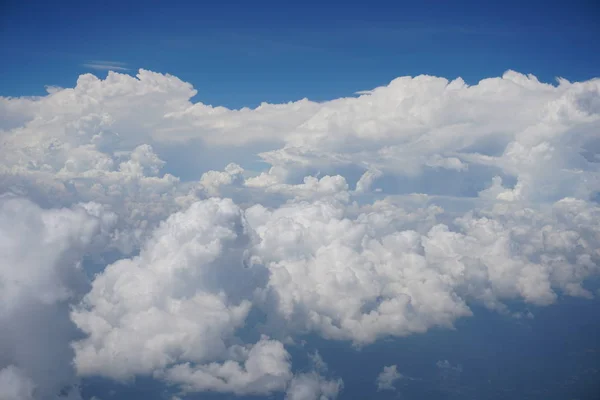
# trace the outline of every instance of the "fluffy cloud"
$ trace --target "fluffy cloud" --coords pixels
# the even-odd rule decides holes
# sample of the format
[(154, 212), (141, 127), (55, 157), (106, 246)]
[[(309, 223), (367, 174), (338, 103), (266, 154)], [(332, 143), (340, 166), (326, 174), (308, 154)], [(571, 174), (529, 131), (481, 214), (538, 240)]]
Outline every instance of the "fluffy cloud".
[(230, 163), (225, 167), (225, 171), (208, 171), (202, 175), (199, 184), (202, 189), (210, 196), (218, 196), (220, 192), (219, 189), (222, 186), (228, 186), (244, 180), (242, 175), (244, 171), (238, 164)]
[(250, 308), (249, 293), (244, 293), (237, 281), (242, 280), (252, 284), (254, 279), (252, 271), (244, 268), (244, 251), (249, 240), (241, 210), (229, 200), (211, 199), (194, 204), (184, 212), (174, 214), (158, 227), (136, 257), (120, 260), (109, 266), (94, 279), (91, 290), (85, 297), (81, 306), (73, 312), (72, 319), (81, 330), (90, 336), (75, 345), (75, 365), (81, 374), (98, 374), (125, 380), (137, 374), (147, 374), (182, 360), (200, 363), (220, 358), (227, 350), (227, 340), (244, 321)]
[(333, 397), (337, 390), (317, 374), (293, 376), (289, 354), (281, 342), (264, 337), (255, 344), (243, 346), (236, 343), (235, 333), (244, 323), (250, 308), (254, 288), (264, 286), (265, 271), (259, 267), (249, 268), (248, 248), (254, 239), (242, 212), (231, 200), (212, 198), (191, 205), (185, 212), (175, 213), (157, 228), (136, 257), (119, 261), (109, 266), (94, 279), (91, 290), (72, 314), (73, 321), (88, 337), (74, 344), (76, 368), (81, 375), (100, 375), (124, 381), (137, 375), (150, 374), (180, 387), (183, 392), (205, 391), (230, 392), (238, 394), (266, 394), (276, 391), (284, 391), (290, 385), (290, 396), (299, 396), (298, 391), (307, 386), (311, 388), (302, 390)]
[[(4, 174), (17, 175), (19, 185), (24, 177), (61, 186), (86, 172), (87, 176), (119, 171), (130, 177), (132, 169), (121, 170), (121, 157), (142, 144), (165, 150), (164, 145), (180, 146), (179, 157), (191, 148), (194, 160), (188, 158), (184, 161), (203, 170), (196, 160), (214, 159), (217, 151), (228, 164), (227, 154), (248, 161), (258, 153), (267, 162), (281, 169), (321, 168), (327, 173), (352, 164), (362, 169), (415, 178), (424, 173), (437, 173), (457, 181), (481, 175), (468, 164), (488, 167), (498, 172), (519, 176), (523, 183), (542, 176), (563, 182), (577, 173), (597, 172), (598, 143), (594, 128), (599, 119), (597, 101), (600, 83), (598, 79), (576, 84), (561, 80), (558, 87), (538, 82), (536, 78), (509, 71), (503, 77), (486, 79), (471, 87), (459, 79), (453, 81), (429, 76), (403, 77), (358, 98), (345, 98), (323, 103), (306, 101), (277, 105), (264, 104), (255, 109), (230, 110), (188, 101), (196, 92), (191, 86), (172, 76), (141, 70), (136, 77), (112, 72), (103, 81), (89, 74), (82, 75), (74, 89), (56, 89), (47, 96), (29, 99), (2, 99), (0, 111), (5, 119), (18, 122), (6, 123), (3, 138)], [(243, 145), (252, 150), (244, 156), (233, 149)], [(589, 182), (587, 191), (598, 190), (598, 182)], [(549, 169), (564, 176), (549, 175)]]
[[(268, 394), (274, 391), (284, 391), (292, 377), (289, 353), (285, 349), (281, 342), (270, 340), (264, 338), (248, 348), (234, 347), (230, 350), (236, 357), (232, 360), (228, 360), (223, 363), (213, 363), (191, 367), (189, 363), (176, 365), (165, 372), (163, 378), (172, 383), (182, 385), (182, 390), (190, 392), (204, 391), (231, 392), (238, 395), (251, 394)], [(295, 378), (292, 382), (292, 389), (295, 381), (300, 378)], [(243, 363), (237, 360), (238, 356), (242, 359)]]
[[(264, 159), (272, 164), (289, 168), (310, 165), (329, 170), (355, 164), (413, 179), (434, 169), (441, 176), (448, 176), (457, 181), (480, 174), (468, 168), (469, 164), (494, 167), (498, 172), (519, 176), (524, 185), (532, 179), (551, 178), (555, 183), (567, 181), (569, 174), (598, 172), (598, 164), (584, 162), (580, 154), (585, 151), (591, 153), (586, 158), (593, 160), (598, 151), (594, 129), (599, 117), (596, 98), (600, 89), (600, 80), (594, 80), (574, 84), (561, 80), (559, 86), (543, 84), (533, 77), (509, 71), (501, 78), (485, 79), (475, 86), (468, 86), (460, 79), (450, 82), (441, 78), (422, 76), (414, 78), (399, 78), (387, 85), (358, 98), (337, 100), (325, 103), (317, 113), (292, 133), (284, 148), (263, 154)], [(555, 195), (553, 188), (549, 187), (545, 197)], [(598, 190), (597, 181), (587, 189)], [(549, 175), (560, 171), (563, 176)], [(446, 174), (438, 169), (450, 170)]]
[(328, 379), (323, 376), (328, 370), (328, 366), (320, 355), (318, 351), (313, 354), (309, 354), (309, 358), (312, 365), (312, 371), (296, 374), (289, 384), (286, 393), (286, 400), (326, 400), (335, 399), (342, 390), (344, 385), (342, 379)]
[(421, 251), (421, 235), (414, 231), (402, 231), (386, 234), (380, 230), (393, 229), (381, 216), (361, 213), (354, 218), (348, 215), (345, 205), (334, 200), (309, 203), (292, 203), (271, 212), (260, 206), (255, 206), (247, 210), (247, 218), (262, 240), (254, 249), (256, 259), (268, 267), (270, 274), (266, 297), (277, 298), (277, 313), (294, 329), (318, 331), (327, 338), (352, 340), (358, 343), (368, 343), (385, 334), (399, 335), (422, 331), (433, 325), (450, 325), (455, 318), (471, 314), (462, 299), (458, 297), (435, 270), (426, 268), (427, 261)]
[(395, 390), (394, 383), (398, 380), (402, 378), (402, 376), (397, 370), (397, 365), (392, 365), (390, 366), (384, 366), (382, 372), (377, 376), (376, 380), (376, 384), (379, 391), (384, 390)]
[(291, 382), (286, 393), (286, 400), (326, 400), (335, 399), (343, 387), (343, 383), (341, 379), (335, 380), (328, 380), (313, 371), (312, 373), (305, 373), (296, 375)]
[[(334, 200), (309, 203), (292, 203), (272, 211), (257, 205), (246, 210), (248, 220), (261, 239), (254, 249), (255, 259), (270, 269), (268, 292), (275, 292), (278, 314), (296, 329), (317, 331), (329, 338), (353, 340), (358, 343), (369, 343), (384, 335), (401, 335), (424, 331), (433, 325), (450, 326), (457, 317), (472, 315), (466, 303), (479, 301), (492, 308), (504, 310), (503, 299), (521, 298), (533, 304), (546, 305), (556, 300), (556, 290), (575, 296), (591, 297), (591, 293), (581, 286), (586, 277), (598, 273), (598, 244), (600, 231), (596, 226), (600, 210), (597, 206), (578, 200), (567, 198), (556, 203), (548, 212), (506, 205), (480, 211), (481, 215), (469, 213), (453, 222), (454, 228), (434, 222), (407, 230), (410, 213), (387, 204), (400, 221), (386, 217), (382, 211), (368, 207), (354, 211)], [(411, 219), (422, 219), (431, 210), (415, 211)]]
[(89, 204), (67, 209), (44, 210), (25, 199), (6, 196), (0, 198), (0, 396), (7, 399), (52, 399), (60, 392), (70, 392), (75, 398), (76, 390), (70, 388), (76, 381), (71, 365), (73, 355), (68, 342), (77, 337), (77, 333), (69, 318), (69, 302), (77, 301), (87, 288), (81, 262), (84, 255), (92, 253), (95, 245), (105, 242), (114, 221), (114, 215), (103, 211), (98, 205)]
[(26, 376), (24, 376), (22, 371), (14, 366), (11, 365), (0, 370), (0, 398), (7, 400), (30, 400), (34, 399), (35, 385), (31, 379)]
[[(2, 200), (2, 307), (2, 321), (15, 320), (15, 331), (0, 323), (1, 348), (12, 348), (16, 336), (31, 332), (32, 353), (68, 366), (72, 358), (80, 376), (100, 375), (120, 380), (150, 374), (185, 391), (212, 391), (259, 395), (283, 390), (290, 399), (333, 399), (341, 388), (341, 382), (324, 378), (321, 370), (296, 372), (283, 340), (307, 332), (364, 346), (384, 337), (414, 334), (436, 327), (452, 327), (457, 319), (470, 316), (473, 303), (512, 315), (512, 300), (546, 307), (564, 296), (594, 297), (585, 280), (599, 274), (600, 246), (600, 140), (600, 79), (572, 83), (562, 79), (554, 86), (512, 71), (470, 86), (463, 81), (426, 76), (402, 77), (357, 97), (317, 103), (308, 100), (233, 110), (190, 102), (197, 91), (176, 77), (142, 70), (135, 76), (110, 72), (105, 80), (82, 74), (74, 88), (53, 88), (45, 97), (0, 99), (0, 192), (29, 198)], [(74, 381), (68, 367), (52, 371), (63, 376), (44, 378), (40, 363), (1, 351), (0, 378), (8, 396), (40, 397)], [(88, 293), (86, 278), (78, 263), (88, 254), (115, 259), (94, 278)], [(53, 321), (57, 346), (42, 348), (37, 325)], [(248, 323), (252, 310), (264, 316), (264, 321)], [(85, 334), (81, 339), (74, 336), (74, 325)], [(249, 341), (240, 331), (253, 331)]]
[[(402, 77), (357, 98), (344, 98), (322, 103), (303, 101), (278, 105), (264, 104), (255, 109), (232, 110), (189, 102), (196, 90), (175, 77), (142, 70), (135, 77), (112, 72), (102, 81), (90, 74), (82, 75), (73, 89), (54, 88), (46, 97), (1, 100), (2, 136), (0, 187), (23, 194), (49, 205), (68, 205), (82, 201), (109, 203), (136, 232), (130, 233), (129, 246), (138, 246), (156, 223), (204, 196), (221, 195), (221, 187), (240, 182), (243, 169), (250, 175), (246, 186), (263, 188), (273, 193), (303, 197), (342, 191), (346, 184), (340, 175), (361, 194), (377, 179), (387, 179), (384, 192), (471, 195), (494, 184), (487, 194), (495, 200), (522, 201), (559, 200), (566, 194), (588, 200), (600, 190), (598, 175), (600, 147), (595, 132), (600, 117), (597, 102), (600, 79), (577, 83), (560, 80), (558, 87), (541, 83), (534, 77), (509, 71), (500, 78), (486, 79), (471, 87), (459, 79), (453, 81), (429, 76)], [(320, 170), (330, 178), (308, 178), (304, 185), (291, 187), (307, 173)], [(255, 171), (257, 154), (272, 167), (269, 172)], [(224, 172), (207, 172), (208, 166), (223, 166), (234, 161)], [(204, 174), (198, 183), (181, 182), (183, 176), (198, 178)]]

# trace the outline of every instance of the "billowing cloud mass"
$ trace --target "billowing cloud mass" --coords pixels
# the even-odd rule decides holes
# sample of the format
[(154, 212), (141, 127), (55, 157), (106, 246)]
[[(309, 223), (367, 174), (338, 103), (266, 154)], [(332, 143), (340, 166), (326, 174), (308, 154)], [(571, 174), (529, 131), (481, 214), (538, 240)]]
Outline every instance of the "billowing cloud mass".
[[(329, 340), (345, 340), (362, 347), (383, 338), (420, 334), (432, 328), (452, 328), (458, 319), (472, 317), (474, 305), (517, 317), (523, 314), (518, 305), (549, 306), (562, 296), (595, 297), (587, 281), (600, 273), (600, 79), (572, 83), (560, 78), (555, 86), (513, 71), (473, 84), (429, 76), (403, 77), (356, 97), (318, 103), (307, 100), (235, 110), (190, 102), (197, 90), (173, 76), (142, 70), (135, 76), (111, 72), (102, 80), (90, 74), (80, 76), (74, 88), (52, 88), (45, 97), (0, 99), (0, 349), (0, 395), (7, 398), (44, 399), (62, 392), (76, 398), (78, 379), (97, 375), (123, 382), (138, 376), (154, 376), (181, 394), (206, 391), (258, 396), (281, 392), (289, 399), (333, 399), (343, 391), (343, 382), (319, 360), (308, 370), (298, 369), (287, 347), (301, 334), (315, 334)], [(399, 374), (393, 366), (385, 368), (378, 380), (379, 389), (389, 389)]]
[(94, 204), (81, 204), (68, 209), (43, 209), (28, 200), (11, 196), (0, 196), (0, 399), (52, 399), (61, 392), (77, 397), (76, 388), (70, 387), (74, 382), (74, 373), (71, 363), (73, 356), (69, 342), (78, 337), (76, 330), (69, 318), (69, 304), (78, 301), (87, 288), (81, 264), (84, 255), (93, 253), (97, 247), (102, 247), (110, 240), (109, 232), (116, 219), (115, 215)]
[[(187, 360), (200, 362), (217, 358), (228, 349), (225, 341), (242, 325), (250, 308), (250, 302), (232, 286), (238, 280), (252, 279), (251, 272), (242, 265), (247, 240), (241, 210), (230, 200), (210, 199), (195, 203), (184, 212), (174, 214), (158, 227), (136, 257), (117, 261), (95, 277), (90, 291), (72, 314), (72, 320), (84, 332), (89, 335), (85, 340), (75, 343), (75, 364), (81, 373), (106, 375), (119, 379), (131, 378), (137, 374), (149, 373), (168, 366), (182, 357)], [(234, 294), (240, 299), (233, 299), (227, 292)]]

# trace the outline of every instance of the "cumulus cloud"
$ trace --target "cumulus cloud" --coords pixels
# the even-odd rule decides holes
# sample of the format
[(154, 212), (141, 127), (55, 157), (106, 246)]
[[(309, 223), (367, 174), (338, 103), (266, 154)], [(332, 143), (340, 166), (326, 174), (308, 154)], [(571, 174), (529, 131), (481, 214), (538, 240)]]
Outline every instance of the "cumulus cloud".
[[(30, 98), (0, 98), (0, 192), (20, 197), (3, 200), (2, 251), (2, 315), (25, 325), (13, 332), (1, 324), (1, 345), (11, 349), (15, 337), (41, 321), (55, 321), (57, 360), (67, 367), (72, 360), (79, 376), (100, 375), (122, 381), (148, 374), (187, 391), (211, 391), (256, 394), (286, 391), (288, 399), (334, 398), (342, 388), (342, 381), (326, 378), (323, 366), (296, 373), (284, 340), (309, 332), (331, 340), (348, 340), (361, 347), (384, 337), (417, 334), (433, 327), (453, 327), (457, 319), (471, 316), (473, 303), (513, 316), (512, 301), (547, 307), (563, 295), (593, 298), (587, 279), (597, 275), (600, 256), (600, 141), (600, 80), (547, 84), (513, 71), (473, 84), (431, 76), (403, 77), (356, 97), (318, 103), (307, 100), (235, 110), (190, 102), (197, 90), (174, 76), (141, 70), (134, 76), (110, 72), (103, 81), (90, 74), (80, 76), (74, 88), (54, 88), (45, 96)], [(59, 378), (45, 379), (32, 362), (8, 354), (0, 365), (2, 382), (13, 382), (17, 395), (37, 398), (58, 388), (54, 382), (73, 382), (73, 370)], [(88, 282), (79, 264), (89, 254), (113, 260)], [(34, 353), (47, 358), (50, 350), (37, 347)], [(265, 317), (248, 323), (252, 311)], [(50, 320), (29, 318), (45, 312)], [(76, 326), (84, 337), (71, 335)]]
[(335, 399), (343, 389), (344, 383), (342, 379), (328, 378), (324, 377), (328, 372), (328, 366), (317, 350), (313, 354), (309, 354), (309, 359), (311, 363), (312, 370), (309, 372), (297, 373), (288, 385), (285, 398), (289, 400), (326, 400)]
[(109, 266), (94, 279), (91, 290), (72, 314), (73, 321), (89, 337), (74, 344), (76, 366), (80, 374), (97, 374), (119, 379), (127, 379), (139, 374), (148, 374), (182, 360), (200, 363), (217, 359), (224, 355), (228, 346), (227, 340), (244, 321), (251, 305), (249, 300), (251, 285), (245, 294), (236, 280), (254, 281), (253, 271), (244, 267), (245, 249), (249, 238), (241, 211), (231, 200), (210, 199), (194, 204), (184, 212), (174, 214), (158, 227), (136, 257), (120, 260)]
[(35, 385), (31, 379), (24, 375), (22, 371), (13, 365), (11, 365), (0, 370), (0, 398), (7, 400), (33, 400), (34, 398)]
[(308, 176), (303, 179), (303, 183), (297, 184), (276, 183), (271, 181), (263, 175), (249, 180), (245, 184), (251, 187), (261, 187), (265, 189), (267, 193), (280, 193), (292, 198), (301, 199), (315, 200), (320, 197), (335, 197), (343, 201), (349, 200), (348, 185), (344, 177), (338, 175), (334, 176), (325, 176), (320, 179), (312, 176)]
[(218, 196), (220, 193), (220, 186), (228, 186), (237, 183), (243, 182), (243, 175), (244, 169), (238, 165), (233, 163), (231, 163), (226, 166), (224, 171), (209, 171), (202, 174), (199, 184), (202, 189), (210, 196)]
[(204, 391), (231, 392), (237, 394), (266, 394), (276, 391), (284, 391), (290, 383), (292, 394), (314, 381), (318, 384), (309, 390), (331, 394), (335, 393), (328, 383), (316, 374), (310, 378), (292, 375), (289, 354), (281, 342), (264, 337), (257, 343), (244, 346), (235, 344), (235, 330), (243, 326), (250, 308), (254, 289), (263, 285), (264, 272), (259, 267), (249, 268), (248, 249), (254, 238), (242, 212), (231, 200), (212, 198), (192, 204), (185, 212), (175, 213), (156, 229), (138, 256), (113, 263), (94, 279), (91, 290), (72, 314), (73, 321), (88, 337), (74, 344), (76, 368), (81, 375), (100, 375), (125, 381), (137, 375), (150, 374), (180, 387), (185, 392)]
[(327, 338), (352, 340), (358, 343), (368, 343), (380, 336), (391, 334), (399, 335), (422, 331), (435, 324), (448, 325), (456, 318), (470, 313), (463, 300), (448, 289), (444, 279), (432, 270), (424, 269), (427, 260), (420, 252), (420, 234), (410, 230), (386, 234), (380, 231), (394, 228), (388, 224), (395, 221), (369, 220), (370, 214), (359, 213), (356, 217), (349, 216), (343, 203), (322, 200), (312, 203), (292, 203), (271, 212), (258, 205), (246, 210), (247, 218), (261, 239), (254, 251), (256, 259), (270, 269), (268, 291), (274, 294), (278, 313), (293, 329), (316, 330)]
[[(274, 391), (283, 391), (292, 377), (289, 353), (284, 348), (281, 342), (270, 340), (263, 338), (248, 349), (238, 347), (230, 349), (233, 353), (240, 353), (243, 363), (236, 360), (228, 360), (223, 363), (213, 363), (191, 367), (190, 363), (176, 365), (168, 369), (164, 374), (164, 378), (169, 382), (181, 385), (184, 391), (193, 392), (203, 391), (230, 392), (240, 395), (251, 394), (268, 394)], [(290, 384), (293, 386), (298, 377)]]
[(343, 388), (343, 383), (341, 379), (333, 380), (328, 380), (313, 371), (312, 373), (305, 373), (296, 375), (291, 382), (286, 393), (286, 400), (326, 400), (335, 399)]
[(394, 383), (402, 378), (402, 374), (397, 371), (397, 365), (392, 365), (390, 366), (384, 366), (382, 372), (378, 375), (376, 379), (376, 383), (378, 391), (387, 390), (395, 390)]
[(94, 251), (94, 244), (109, 234), (111, 226), (114, 222), (114, 215), (103, 211), (94, 205), (82, 205), (68, 209), (45, 210), (25, 199), (5, 196), (0, 199), (0, 399), (53, 399), (62, 391), (71, 394), (75, 399), (77, 390), (73, 386), (76, 381), (71, 365), (73, 355), (68, 342), (77, 337), (77, 332), (69, 318), (69, 304), (78, 300), (87, 289), (81, 263), (83, 256)]
[[(505, 310), (504, 300), (519, 298), (536, 305), (548, 305), (556, 300), (556, 289), (570, 295), (588, 297), (592, 296), (582, 285), (585, 278), (598, 272), (598, 250), (599, 230), (594, 226), (598, 218), (598, 206), (566, 197), (545, 212), (504, 205), (477, 214), (469, 213), (455, 220), (452, 228), (435, 220), (436, 209), (420, 209), (411, 213), (389, 204), (387, 209), (369, 207), (352, 210), (336, 200), (292, 203), (271, 211), (255, 205), (246, 211), (247, 219), (261, 239), (254, 249), (255, 257), (270, 270), (267, 293), (273, 293), (278, 313), (293, 329), (314, 330), (331, 339), (349, 339), (358, 344), (372, 342), (382, 336), (422, 332), (433, 326), (451, 326), (457, 318), (472, 315), (467, 303), (476, 301), (498, 310)], [(411, 225), (411, 219), (421, 222), (420, 226)], [(397, 219), (386, 217), (385, 213), (395, 215)]]
[[(239, 181), (239, 172), (207, 173), (207, 165), (234, 163), (251, 174), (255, 167), (247, 168), (259, 156), (273, 168), (246, 183), (295, 196), (286, 184), (318, 169), (332, 178), (340, 174), (352, 185), (366, 172), (356, 189), (363, 192), (375, 178), (395, 178), (385, 191), (472, 195), (491, 186), (496, 175), (517, 179), (515, 188), (496, 180), (495, 200), (559, 200), (562, 193), (574, 193), (585, 200), (599, 191), (597, 156), (600, 152), (593, 128), (599, 119), (595, 99), (598, 95), (599, 79), (574, 84), (561, 79), (558, 87), (538, 82), (536, 78), (509, 71), (500, 78), (490, 78), (470, 87), (459, 79), (451, 82), (431, 76), (403, 77), (358, 98), (345, 98), (323, 103), (303, 101), (278, 105), (263, 104), (255, 109), (232, 110), (189, 102), (197, 91), (176, 77), (140, 70), (136, 77), (112, 72), (103, 81), (89, 74), (80, 77), (75, 88), (57, 90), (44, 97), (29, 99), (1, 99), (0, 114), (9, 122), (3, 135), (2, 185), (61, 205), (84, 198), (97, 199), (140, 212), (129, 217), (144, 220), (163, 219), (195, 200), (197, 186), (182, 185), (174, 174), (161, 174), (161, 155), (177, 154), (171, 163), (196, 168), (208, 195), (217, 195), (216, 187)], [(134, 149), (159, 152), (144, 176), (136, 174)], [(296, 189), (305, 193), (312, 185), (326, 191), (340, 182), (315, 182)], [(250, 151), (238, 150), (245, 145)]]

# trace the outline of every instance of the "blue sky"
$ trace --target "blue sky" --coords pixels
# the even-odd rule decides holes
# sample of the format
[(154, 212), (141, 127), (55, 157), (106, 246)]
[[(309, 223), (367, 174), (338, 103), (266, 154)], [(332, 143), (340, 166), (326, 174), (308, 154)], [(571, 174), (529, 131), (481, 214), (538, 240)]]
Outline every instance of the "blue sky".
[(571, 80), (584, 80), (600, 74), (600, 57), (596, 40), (600, 37), (599, 8), (594, 1), (504, 1), (500, 2), (462, 1), (455, 2), (373, 1), (359, 3), (244, 1), (204, 2), (180, 1), (100, 1), (22, 2), (10, 0), (3, 2), (0, 20), (0, 56), (4, 61), (0, 67), (0, 95), (43, 95), (45, 85), (72, 86), (79, 73), (92, 72), (102, 76), (106, 72), (84, 66), (100, 61), (135, 72), (139, 67), (173, 74), (193, 84), (199, 92), (197, 100), (212, 104), (232, 107), (255, 106), (263, 102), (284, 102), (307, 97), (314, 100), (332, 99), (385, 84), (395, 77), (425, 73), (452, 78), (461, 76), (470, 84), (482, 78), (500, 75), (509, 68), (525, 73), (532, 73), (547, 82), (559, 75)]

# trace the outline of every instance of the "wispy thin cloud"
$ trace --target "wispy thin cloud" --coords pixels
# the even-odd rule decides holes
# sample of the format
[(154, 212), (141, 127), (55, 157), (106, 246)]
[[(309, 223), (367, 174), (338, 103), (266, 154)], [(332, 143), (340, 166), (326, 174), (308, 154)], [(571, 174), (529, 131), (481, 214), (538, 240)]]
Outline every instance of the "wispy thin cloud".
[(126, 68), (126, 63), (111, 61), (89, 61), (89, 62), (82, 64), (82, 66), (93, 69), (98, 70), (104, 70), (123, 71), (127, 71), (131, 68)]

